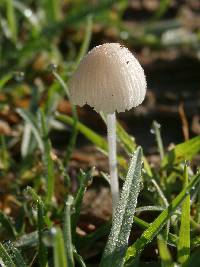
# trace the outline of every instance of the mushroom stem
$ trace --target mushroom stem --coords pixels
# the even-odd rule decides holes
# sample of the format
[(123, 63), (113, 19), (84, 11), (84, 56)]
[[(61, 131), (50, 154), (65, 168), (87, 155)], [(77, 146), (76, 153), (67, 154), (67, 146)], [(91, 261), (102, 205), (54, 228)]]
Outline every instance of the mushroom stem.
[(112, 199), (112, 205), (113, 215), (117, 204), (117, 203), (119, 195), (119, 186), (117, 168), (117, 160), (116, 153), (117, 155), (116, 148), (116, 120), (115, 113), (111, 114), (108, 114), (107, 117), (107, 130), (108, 146), (109, 162), (110, 176), (110, 180)]

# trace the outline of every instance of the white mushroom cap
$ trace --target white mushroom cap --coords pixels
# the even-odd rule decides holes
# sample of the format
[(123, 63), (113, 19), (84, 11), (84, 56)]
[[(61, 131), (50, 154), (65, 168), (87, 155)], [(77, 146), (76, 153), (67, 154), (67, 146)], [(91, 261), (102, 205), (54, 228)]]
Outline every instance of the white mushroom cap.
[(146, 91), (146, 80), (143, 68), (138, 61), (128, 49), (118, 43), (108, 43), (95, 47), (83, 58), (69, 83), (69, 88), (71, 99), (74, 103), (80, 106), (87, 104), (94, 108), (98, 112), (102, 111), (108, 114), (112, 114), (116, 111), (123, 112), (141, 104), (144, 99)]

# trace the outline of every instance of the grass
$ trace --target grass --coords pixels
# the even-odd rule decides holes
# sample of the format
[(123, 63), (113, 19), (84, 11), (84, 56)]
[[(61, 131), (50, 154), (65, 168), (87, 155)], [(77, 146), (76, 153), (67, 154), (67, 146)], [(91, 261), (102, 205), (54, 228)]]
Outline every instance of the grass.
[[(0, 265), (7, 267), (24, 267), (39, 266), (43, 267), (108, 266), (123, 267), (158, 266), (170, 267), (181, 266), (188, 267), (199, 266), (200, 192), (200, 175), (197, 168), (193, 168), (188, 162), (193, 160), (200, 151), (200, 135), (176, 145), (169, 152), (163, 144), (163, 135), (159, 124), (154, 120), (153, 129), (157, 150), (160, 157), (160, 164), (157, 169), (151, 166), (146, 155), (133, 136), (126, 131), (118, 121), (117, 126), (117, 136), (119, 149), (118, 162), (122, 187), (121, 195), (112, 224), (110, 219), (96, 226), (95, 230), (81, 235), (79, 230), (82, 222), (81, 215), (85, 193), (94, 178), (95, 168), (83, 170), (78, 166), (78, 173), (74, 176), (70, 165), (73, 153), (78, 147), (79, 134), (106, 156), (108, 146), (105, 138), (79, 120), (77, 108), (71, 104), (71, 112), (63, 113), (59, 106), (63, 99), (69, 98), (67, 84), (70, 77), (82, 58), (96, 40), (94, 36), (99, 27), (103, 29), (102, 39), (105, 39), (105, 28), (115, 33), (106, 39), (123, 42), (130, 47), (134, 44), (137, 49), (146, 46), (150, 49), (166, 49), (166, 44), (162, 43), (161, 34), (170, 29), (179, 27), (179, 21), (175, 19), (161, 25), (160, 21), (170, 6), (170, 1), (160, 1), (160, 6), (148, 21), (138, 25), (139, 33), (127, 26), (123, 18), (129, 2), (124, 0), (115, 1), (105, 0), (89, 5), (83, 0), (71, 1), (33, 1), (5, 0), (0, 2), (0, 59), (0, 117), (6, 124), (1, 123), (0, 144), (0, 186), (1, 190), (0, 203)], [(54, 141), (53, 134), (60, 132), (66, 140), (60, 149)], [(100, 184), (106, 182), (109, 187), (108, 175), (104, 173), (100, 179)], [(88, 253), (95, 247), (95, 256)], [(191, 49), (196, 49), (196, 45), (191, 43)], [(74, 190), (74, 178), (77, 186)], [(167, 48), (174, 47), (169, 43)], [(123, 40), (119, 38), (128, 36)]]

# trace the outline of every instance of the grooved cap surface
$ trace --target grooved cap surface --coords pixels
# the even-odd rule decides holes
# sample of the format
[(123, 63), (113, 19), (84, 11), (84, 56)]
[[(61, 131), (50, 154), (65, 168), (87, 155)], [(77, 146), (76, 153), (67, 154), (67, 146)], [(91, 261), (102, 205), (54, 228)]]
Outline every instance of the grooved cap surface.
[(116, 111), (123, 112), (141, 104), (144, 99), (146, 91), (146, 80), (143, 69), (138, 61), (128, 49), (117, 43), (107, 43), (102, 45), (94, 47), (82, 60), (72, 77), (69, 83), (69, 89), (71, 98), (74, 103), (80, 106), (87, 104), (94, 108), (98, 112), (102, 111), (108, 114), (114, 113)]

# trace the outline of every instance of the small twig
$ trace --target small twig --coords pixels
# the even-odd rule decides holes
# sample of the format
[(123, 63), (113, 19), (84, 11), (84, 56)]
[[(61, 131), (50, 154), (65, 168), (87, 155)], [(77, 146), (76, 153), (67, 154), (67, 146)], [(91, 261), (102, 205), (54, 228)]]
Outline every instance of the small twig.
[(32, 267), (36, 260), (38, 253), (39, 252), (36, 252), (33, 257), (28, 267)]
[(184, 104), (182, 101), (179, 105), (178, 110), (182, 124), (182, 128), (183, 134), (185, 141), (188, 140), (189, 140), (189, 128), (188, 121), (186, 117), (186, 115), (184, 109)]
[(166, 209), (169, 205), (169, 203), (164, 194), (162, 190), (158, 184), (155, 179), (151, 179), (151, 181), (154, 185), (157, 190), (157, 191), (161, 198), (164, 204), (164, 205)]

